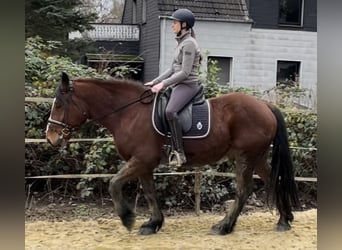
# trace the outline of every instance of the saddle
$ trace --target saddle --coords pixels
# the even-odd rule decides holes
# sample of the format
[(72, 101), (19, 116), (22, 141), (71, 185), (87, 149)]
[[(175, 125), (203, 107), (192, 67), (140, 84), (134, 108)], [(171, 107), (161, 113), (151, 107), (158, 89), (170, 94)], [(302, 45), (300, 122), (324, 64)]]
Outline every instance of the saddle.
[[(178, 114), (183, 133), (183, 138), (202, 138), (208, 135), (210, 128), (210, 114), (209, 103), (204, 97), (204, 90), (203, 85), (200, 85), (199, 89), (195, 96), (192, 99)], [(161, 135), (171, 137), (170, 129), (165, 115), (165, 110), (169, 100), (173, 88), (168, 88), (164, 91), (162, 91), (157, 94), (154, 100), (152, 115), (152, 120), (154, 128)]]

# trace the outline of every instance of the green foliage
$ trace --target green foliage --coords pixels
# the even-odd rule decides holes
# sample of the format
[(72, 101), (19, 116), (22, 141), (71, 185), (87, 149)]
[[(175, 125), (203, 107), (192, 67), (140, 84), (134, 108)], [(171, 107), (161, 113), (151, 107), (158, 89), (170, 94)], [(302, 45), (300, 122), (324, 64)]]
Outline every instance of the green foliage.
[(107, 67), (103, 72), (103, 73), (107, 73), (112, 76), (116, 78), (120, 78), (122, 79), (127, 77), (132, 74), (134, 75), (139, 73), (137, 72), (141, 70), (139, 68), (135, 68), (128, 65), (121, 65), (116, 67), (111, 68)]
[[(99, 173), (106, 174), (117, 173), (122, 166), (122, 162), (119, 157), (115, 149), (113, 142), (107, 142), (101, 143), (97, 142), (93, 142), (88, 149), (88, 152), (83, 155), (82, 167), (83, 165), (84, 169), (80, 172), (83, 174), (88, 174)], [(81, 191), (81, 197), (84, 197), (92, 195), (98, 184), (98, 181), (90, 178), (88, 179), (83, 179), (78, 183), (76, 188)], [(70, 148), (79, 147), (79, 145), (75, 144), (76, 145), (70, 144)], [(109, 178), (103, 178), (102, 182), (107, 183)]]
[[(201, 202), (204, 207), (211, 208), (216, 204), (220, 204), (226, 200), (234, 195), (235, 190), (231, 187), (232, 180), (227, 180), (227, 178), (218, 177), (209, 175), (203, 175), (201, 181)], [(217, 168), (217, 165), (216, 167), (214, 166), (209, 169), (204, 170), (207, 172), (219, 172)]]
[(57, 1), (49, 0), (25, 0), (25, 32), (26, 38), (30, 37), (39, 36), (46, 40), (62, 41), (67, 40), (68, 33), (72, 31), (79, 31), (81, 32), (92, 28), (89, 23), (94, 22), (98, 15), (94, 13), (85, 13), (81, 11), (82, 1), (80, 0)]
[[(221, 70), (218, 65), (218, 61), (217, 60), (209, 59), (207, 63), (207, 70), (204, 72), (201, 71), (201, 67), (199, 70), (199, 74), (200, 82), (202, 82), (205, 87), (205, 91), (204, 94), (206, 98), (209, 98), (218, 96), (226, 92), (224, 87), (217, 84), (217, 83), (219, 79), (218, 74)], [(206, 51), (205, 54), (206, 58), (208, 58), (209, 52), (210, 51)]]
[(72, 62), (70, 58), (51, 54), (52, 50), (58, 48), (62, 43), (50, 41), (46, 42), (40, 37), (33, 38), (27, 38), (25, 45), (25, 86), (27, 91), (32, 94), (26, 94), (32, 96), (33, 93), (38, 96), (47, 97), (53, 97), (55, 89), (60, 82), (61, 72), (64, 71), (68, 73), (71, 77), (78, 76), (101, 77), (101, 75), (97, 74), (96, 70), (83, 65), (79, 65)]
[(309, 112), (299, 112), (295, 110), (289, 110), (284, 112), (285, 120), (287, 124), (288, 132), (289, 136), (289, 140), (295, 167), (295, 176), (304, 176), (317, 177), (317, 155), (316, 157), (317, 151), (313, 148), (317, 148), (317, 114)]
[(205, 86), (205, 95), (207, 98), (214, 97), (218, 96), (222, 94), (222, 88), (221, 86), (217, 84), (217, 82), (219, 79), (217, 75), (221, 69), (217, 66), (218, 62), (217, 60), (208, 60), (208, 70), (206, 75)]
[(94, 11), (94, 8), (89, 8), (89, 6), (85, 6), (84, 0), (53, 1), (51, 0), (27, 0), (25, 3), (25, 38), (27, 39), (37, 37), (44, 41), (49, 41), (51, 46), (52, 41), (58, 41), (58, 46), (50, 50), (55, 55), (70, 57), (73, 62), (80, 61), (82, 57), (86, 53), (92, 53), (96, 51), (95, 42), (91, 40), (81, 39), (68, 40), (68, 34), (73, 31), (77, 31), (81, 32), (93, 29), (92, 23), (94, 23), (97, 19), (97, 15)]
[(47, 119), (50, 111), (50, 105), (47, 103), (25, 103), (25, 132), (26, 138), (43, 138)]
[[(162, 207), (168, 208), (168, 209), (177, 207), (188, 208), (193, 208), (194, 204), (194, 196), (193, 191), (194, 183), (194, 179), (192, 175), (178, 176), (174, 176), (154, 176), (154, 180), (159, 198), (159, 201)], [(156, 173), (166, 173), (171, 172), (170, 168), (165, 165), (161, 165), (156, 169)]]

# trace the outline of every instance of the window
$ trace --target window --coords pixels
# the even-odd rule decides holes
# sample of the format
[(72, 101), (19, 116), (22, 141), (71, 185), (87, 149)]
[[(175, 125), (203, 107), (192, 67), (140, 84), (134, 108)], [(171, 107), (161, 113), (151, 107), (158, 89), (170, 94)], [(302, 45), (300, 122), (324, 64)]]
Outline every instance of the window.
[[(221, 85), (227, 85), (231, 80), (231, 72), (232, 58), (230, 57), (224, 57), (212, 56), (208, 56), (208, 65), (210, 65), (209, 61), (217, 61), (217, 62), (216, 66), (220, 69), (217, 74), (218, 78), (218, 84)], [(210, 71), (208, 70), (207, 70), (208, 72)]]
[(278, 23), (281, 25), (285, 25), (302, 26), (302, 19), (303, 1), (305, 0), (279, 0), (279, 18)]
[(299, 78), (300, 66), (300, 62), (294, 61), (277, 61), (277, 84), (283, 84), (295, 86), (298, 86)]

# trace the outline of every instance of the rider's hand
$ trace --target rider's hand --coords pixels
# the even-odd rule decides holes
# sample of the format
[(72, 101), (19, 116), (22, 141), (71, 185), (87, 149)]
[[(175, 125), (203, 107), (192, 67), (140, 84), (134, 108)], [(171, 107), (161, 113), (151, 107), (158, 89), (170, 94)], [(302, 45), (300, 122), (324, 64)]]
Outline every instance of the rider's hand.
[(144, 84), (146, 86), (153, 86), (153, 82), (151, 81)]
[(157, 84), (152, 87), (151, 90), (153, 93), (157, 93), (164, 87), (164, 83), (162, 82), (161, 82)]

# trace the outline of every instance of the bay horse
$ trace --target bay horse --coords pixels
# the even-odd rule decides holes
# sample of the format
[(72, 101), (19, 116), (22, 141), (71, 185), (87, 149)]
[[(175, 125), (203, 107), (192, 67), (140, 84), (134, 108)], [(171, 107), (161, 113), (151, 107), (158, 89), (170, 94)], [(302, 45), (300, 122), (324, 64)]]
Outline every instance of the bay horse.
[[(63, 72), (61, 82), (57, 88), (46, 130), (46, 138), (51, 145), (58, 146), (64, 146), (71, 137), (72, 132), (88, 120), (92, 120), (108, 129), (113, 136), (118, 153), (126, 163), (110, 181), (109, 190), (115, 209), (123, 224), (128, 230), (132, 230), (135, 220), (135, 215), (123, 191), (123, 185), (132, 180), (138, 180), (142, 186), (151, 214), (150, 219), (142, 224), (138, 233), (142, 235), (157, 233), (163, 225), (164, 217), (162, 212), (158, 205), (156, 191), (153, 179), (153, 171), (160, 163), (165, 163), (167, 158), (163, 150), (166, 138), (155, 131), (151, 121), (152, 109), (151, 101), (146, 101), (152, 93), (142, 83), (116, 79), (104, 80), (92, 78), (77, 78), (71, 81), (68, 75)], [(211, 227), (211, 234), (225, 235), (232, 232), (241, 211), (253, 188), (253, 172), (257, 173), (266, 185), (280, 215), (276, 227), (278, 231), (290, 230), (293, 219), (292, 207), (298, 206), (299, 202), (294, 176), (293, 164), (291, 158), (285, 121), (280, 110), (270, 103), (242, 93), (230, 93), (221, 96), (208, 99), (211, 115), (211, 126), (210, 131), (206, 137), (199, 139), (184, 139), (184, 146), (187, 162), (183, 167), (187, 168), (198, 167), (216, 162), (223, 158), (235, 159), (236, 165), (236, 175), (237, 187), (235, 200), (223, 219)], [(267, 160), (269, 151), (273, 143), (271, 165)]]

